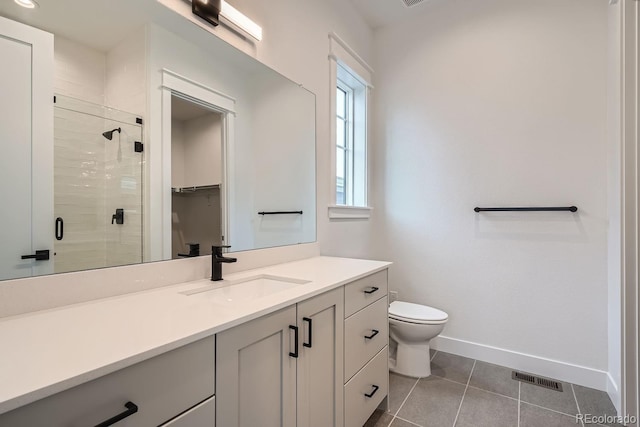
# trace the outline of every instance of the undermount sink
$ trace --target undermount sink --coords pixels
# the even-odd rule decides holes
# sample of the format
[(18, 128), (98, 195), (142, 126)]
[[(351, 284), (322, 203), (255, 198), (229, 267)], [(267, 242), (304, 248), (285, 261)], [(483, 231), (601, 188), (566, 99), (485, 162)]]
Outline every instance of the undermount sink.
[(206, 299), (215, 304), (228, 305), (235, 305), (244, 302), (252, 301), (278, 293), (311, 282), (307, 280), (278, 276), (268, 275), (263, 274), (236, 280), (220, 282), (225, 285), (219, 288), (219, 284), (212, 284), (204, 287), (182, 292), (183, 295)]

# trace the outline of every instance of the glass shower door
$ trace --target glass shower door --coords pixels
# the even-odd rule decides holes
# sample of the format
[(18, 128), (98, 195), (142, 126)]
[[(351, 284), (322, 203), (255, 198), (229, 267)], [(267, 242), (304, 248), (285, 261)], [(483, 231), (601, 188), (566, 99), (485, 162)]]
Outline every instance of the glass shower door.
[(142, 262), (143, 256), (143, 184), (142, 180), (143, 162), (142, 142), (143, 130), (136, 115), (58, 95), (56, 100), (54, 128), (54, 213), (57, 222), (54, 267), (56, 273), (130, 264)]

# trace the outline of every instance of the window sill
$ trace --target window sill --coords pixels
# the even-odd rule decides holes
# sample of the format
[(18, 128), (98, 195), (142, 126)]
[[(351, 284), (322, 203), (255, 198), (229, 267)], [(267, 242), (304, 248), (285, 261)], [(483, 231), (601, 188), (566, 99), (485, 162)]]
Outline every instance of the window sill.
[(371, 215), (372, 207), (353, 206), (341, 205), (330, 205), (328, 208), (328, 214), (330, 219), (369, 219)]

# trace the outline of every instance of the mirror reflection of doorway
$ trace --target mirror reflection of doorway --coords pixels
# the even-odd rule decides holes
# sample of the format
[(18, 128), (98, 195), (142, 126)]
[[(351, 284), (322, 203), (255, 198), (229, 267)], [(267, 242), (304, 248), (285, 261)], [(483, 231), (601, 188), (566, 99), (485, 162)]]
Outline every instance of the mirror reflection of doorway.
[(174, 95), (171, 99), (171, 177), (172, 197), (171, 201), (172, 227), (171, 251), (172, 259), (211, 254), (211, 245), (220, 245), (224, 243), (222, 220), (223, 200), (222, 194), (223, 176), (223, 157), (224, 115), (200, 105)]

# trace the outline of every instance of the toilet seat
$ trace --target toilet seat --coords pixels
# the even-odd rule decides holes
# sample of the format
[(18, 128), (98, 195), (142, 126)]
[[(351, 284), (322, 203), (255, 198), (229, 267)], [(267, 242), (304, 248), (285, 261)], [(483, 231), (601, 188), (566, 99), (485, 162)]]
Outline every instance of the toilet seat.
[(447, 313), (429, 306), (399, 301), (393, 301), (389, 307), (389, 318), (400, 321), (417, 324), (438, 324), (445, 323), (448, 319)]

